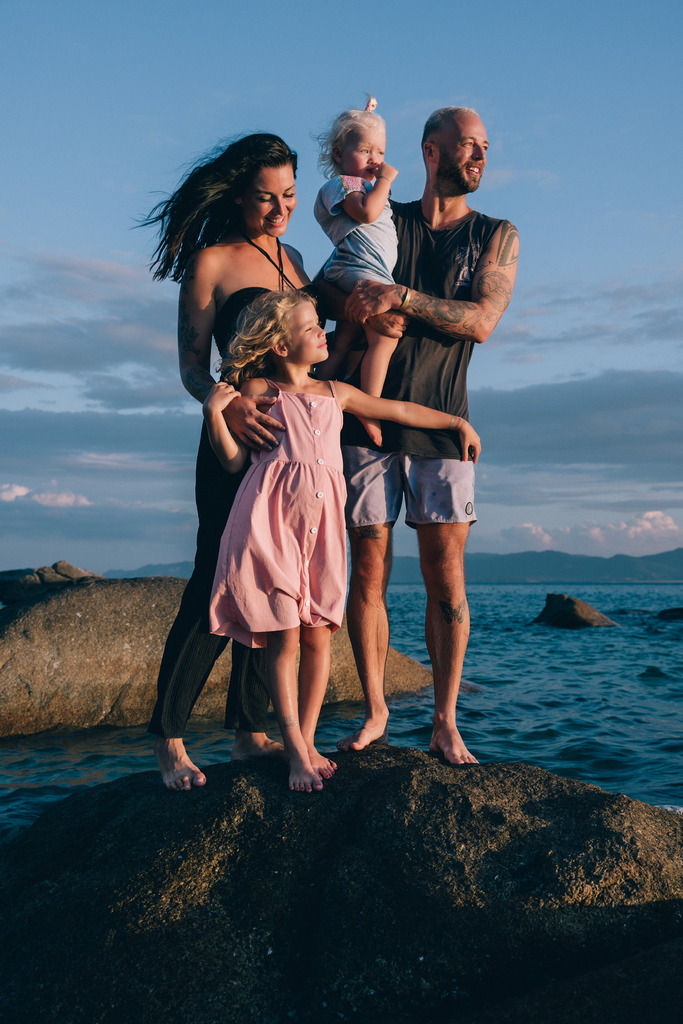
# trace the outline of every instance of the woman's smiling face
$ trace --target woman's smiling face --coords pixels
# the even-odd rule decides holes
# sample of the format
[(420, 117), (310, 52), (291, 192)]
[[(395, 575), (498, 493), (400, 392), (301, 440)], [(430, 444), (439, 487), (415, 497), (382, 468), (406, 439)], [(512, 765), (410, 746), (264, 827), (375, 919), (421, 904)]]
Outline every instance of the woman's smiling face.
[(242, 195), (236, 201), (241, 210), (245, 232), (252, 239), (264, 236), (279, 237), (285, 233), (291, 215), (297, 204), (295, 181), (293, 168), (290, 164), (279, 167), (261, 169)]

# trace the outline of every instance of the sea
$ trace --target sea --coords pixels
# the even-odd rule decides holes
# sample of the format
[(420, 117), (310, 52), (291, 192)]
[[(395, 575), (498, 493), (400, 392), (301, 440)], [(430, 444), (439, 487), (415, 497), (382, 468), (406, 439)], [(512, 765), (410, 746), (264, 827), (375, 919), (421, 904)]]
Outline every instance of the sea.
[[(683, 622), (658, 619), (659, 611), (683, 606), (683, 583), (669, 584), (600, 585), (476, 584), (468, 588), (472, 627), (458, 709), (458, 725), (470, 750), (483, 763), (524, 762), (658, 806), (683, 811)], [(0, 836), (8, 837), (29, 825), (49, 806), (86, 787), (97, 786), (129, 773), (155, 770), (150, 738), (143, 727), (106, 728), (0, 739)], [(429, 666), (423, 631), (425, 597), (421, 584), (391, 584), (388, 594), (392, 646)], [(391, 699), (390, 744), (428, 749), (434, 693), (429, 689)], [(565, 630), (534, 623), (549, 592), (568, 593), (594, 606), (618, 624), (614, 627)], [(195, 718), (189, 725), (185, 742), (194, 760), (201, 766), (229, 760), (233, 735), (218, 722)], [(337, 739), (354, 725), (363, 710), (358, 702), (324, 706), (319, 724), (318, 747), (331, 752)]]

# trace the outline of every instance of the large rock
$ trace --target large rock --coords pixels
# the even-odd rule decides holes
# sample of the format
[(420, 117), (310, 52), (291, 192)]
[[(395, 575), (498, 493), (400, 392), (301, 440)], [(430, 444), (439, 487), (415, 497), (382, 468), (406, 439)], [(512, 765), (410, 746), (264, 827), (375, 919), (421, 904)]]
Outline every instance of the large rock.
[(99, 574), (77, 568), (65, 561), (59, 561), (50, 566), (45, 566), (33, 569), (19, 569), (0, 572), (0, 601), (6, 605), (15, 605), (29, 602), (43, 595), (68, 586), (72, 586), (102, 578)]
[[(157, 674), (166, 637), (176, 613), (186, 580), (164, 577), (99, 581), (61, 589), (46, 595), (28, 605), (0, 610), (0, 735), (28, 734), (55, 728), (85, 728), (99, 725), (128, 726), (148, 722), (155, 699)], [(346, 628), (333, 635), (331, 676), (326, 701), (361, 700), (362, 693)], [(391, 649), (387, 666), (388, 693), (417, 690), (431, 682), (431, 673), (422, 665)], [(229, 649), (220, 657), (196, 706), (197, 714), (222, 719), (231, 663)]]
[(546, 597), (546, 603), (542, 612), (532, 621), (559, 628), (574, 629), (593, 627), (617, 626), (618, 624), (585, 602), (563, 594), (548, 593)]
[[(677, 1020), (683, 993), (677, 953), (683, 934), (683, 820), (678, 815), (525, 765), (450, 767), (422, 752), (389, 748), (339, 756), (339, 771), (318, 795), (289, 793), (284, 763), (267, 761), (209, 766), (207, 788), (179, 794), (163, 790), (155, 773), (142, 773), (80, 793), (53, 807), (8, 846), (4, 856), (4, 946), (9, 951), (0, 1016), (13, 1024), (142, 1024), (168, 1018), (193, 1024), (370, 1021), (547, 1023), (554, 1020), (598, 1024)], [(582, 997), (575, 1017), (566, 999), (573, 991)], [(625, 1006), (623, 1015), (605, 1015), (605, 1007)], [(656, 989), (647, 978), (653, 964), (658, 965)], [(602, 997), (591, 1003), (592, 986)]]

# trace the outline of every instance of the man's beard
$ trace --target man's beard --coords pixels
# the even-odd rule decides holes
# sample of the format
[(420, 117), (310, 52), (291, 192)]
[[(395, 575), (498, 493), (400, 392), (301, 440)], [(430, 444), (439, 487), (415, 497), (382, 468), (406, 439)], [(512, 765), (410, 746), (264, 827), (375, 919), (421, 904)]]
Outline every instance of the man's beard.
[(466, 175), (461, 167), (457, 165), (448, 153), (440, 153), (437, 177), (439, 192), (442, 196), (449, 197), (471, 193), (477, 190), (481, 181), (481, 175), (471, 178)]

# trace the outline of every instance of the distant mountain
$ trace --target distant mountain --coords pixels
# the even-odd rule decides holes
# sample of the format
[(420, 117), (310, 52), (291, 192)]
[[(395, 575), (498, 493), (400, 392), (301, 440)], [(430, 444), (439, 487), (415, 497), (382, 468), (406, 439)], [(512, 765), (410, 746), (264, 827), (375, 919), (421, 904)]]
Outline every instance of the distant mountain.
[[(612, 583), (683, 582), (683, 547), (657, 555), (636, 557), (623, 555), (604, 557), (572, 555), (556, 551), (526, 552), (504, 555), (479, 553), (466, 555), (466, 570), (468, 583), (545, 583)], [(411, 583), (420, 581), (419, 561), (414, 557), (395, 557), (391, 580), (395, 583)]]
[(137, 569), (125, 570), (109, 570), (103, 574), (105, 577), (113, 579), (133, 578), (157, 576), (169, 576), (183, 578), (189, 578), (193, 569), (193, 562), (187, 561), (167, 564), (151, 564), (143, 566)]
[[(652, 583), (683, 582), (683, 547), (657, 555), (636, 557), (616, 554), (610, 558), (572, 555), (556, 551), (531, 551), (506, 555), (492, 554), (470, 554), (466, 556), (467, 579), (470, 583), (505, 584), (526, 583), (560, 584), (569, 583)], [(188, 579), (194, 566), (190, 561), (163, 565), (148, 565), (132, 570), (112, 570), (103, 574), (110, 578), (126, 578), (150, 576), (175, 576)], [(418, 557), (410, 556), (395, 556), (391, 576), (392, 583), (419, 583), (421, 579)]]

